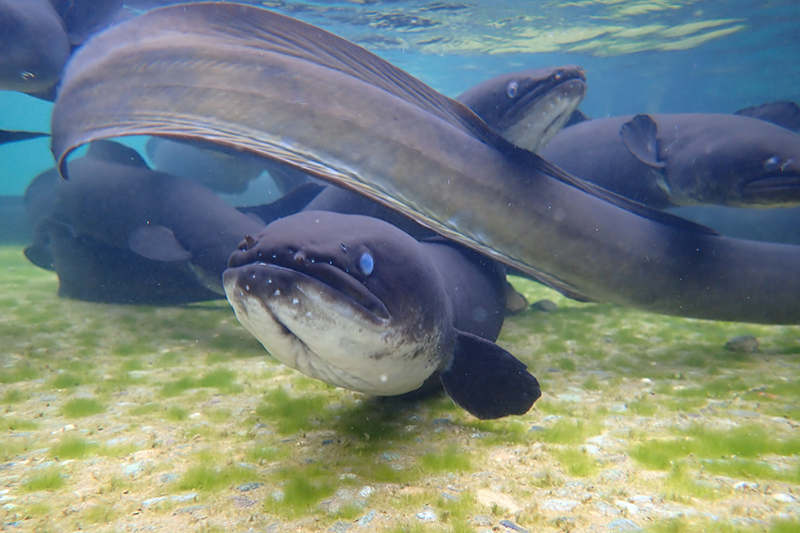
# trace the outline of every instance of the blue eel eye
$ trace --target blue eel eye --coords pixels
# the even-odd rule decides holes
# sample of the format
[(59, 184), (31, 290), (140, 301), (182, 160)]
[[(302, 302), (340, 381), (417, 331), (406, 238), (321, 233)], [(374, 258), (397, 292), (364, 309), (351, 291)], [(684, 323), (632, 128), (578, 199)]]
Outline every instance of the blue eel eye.
[(507, 94), (509, 98), (514, 99), (517, 95), (518, 89), (518, 85), (519, 85), (517, 81), (512, 80), (512, 81), (508, 83), (507, 88)]
[(359, 267), (363, 274), (367, 276), (371, 274), (374, 268), (374, 262), (373, 258), (369, 252), (364, 252), (361, 256), (359, 262)]

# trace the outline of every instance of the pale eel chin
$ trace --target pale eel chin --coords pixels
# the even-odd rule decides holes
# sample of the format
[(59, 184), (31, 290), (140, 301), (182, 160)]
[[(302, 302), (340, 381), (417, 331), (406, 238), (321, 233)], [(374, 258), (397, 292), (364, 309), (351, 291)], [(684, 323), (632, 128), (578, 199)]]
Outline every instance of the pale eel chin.
[(391, 319), (377, 317), (341, 293), (327, 285), (297, 272), (291, 272), (292, 282), (286, 283), (286, 268), (276, 277), (268, 273), (276, 267), (260, 264), (228, 269), (223, 276), (226, 295), (240, 323), (259, 340), (268, 352), (280, 362), (308, 376), (342, 388), (377, 396), (393, 396), (416, 390), (440, 365), (439, 335), (424, 339), (410, 339), (394, 326)]
[(582, 100), (585, 93), (586, 84), (579, 80), (569, 80), (552, 89), (545, 95), (533, 100), (530, 104), (517, 106), (514, 112), (523, 115), (500, 133), (505, 139), (519, 147), (535, 152), (543, 147), (562, 129)]

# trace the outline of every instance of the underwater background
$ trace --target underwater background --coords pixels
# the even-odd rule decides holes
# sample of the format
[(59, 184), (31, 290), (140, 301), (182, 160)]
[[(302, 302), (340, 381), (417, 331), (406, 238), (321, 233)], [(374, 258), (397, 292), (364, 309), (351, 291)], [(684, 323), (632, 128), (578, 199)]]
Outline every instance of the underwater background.
[[(480, 423), (442, 398), (406, 404), (379, 401), (310, 380), (274, 361), (238, 323), (226, 301), (176, 308), (114, 306), (58, 299), (56, 275), (27, 263), (18, 244), (0, 247), (0, 528), (15, 531), (532, 531), (643, 531), (800, 532), (800, 329), (665, 317), (610, 305), (577, 303), (530, 281), (512, 280), (530, 301), (554, 301), (507, 319), (499, 343), (528, 365), (541, 381), (544, 396), (526, 416)], [(256, 3), (322, 27), (367, 48), (452, 98), (479, 82), (507, 71), (570, 64), (585, 68), (589, 90), (580, 110), (591, 117), (650, 112), (733, 112), (741, 108), (779, 100), (800, 101), (800, 3), (790, 1), (592, 0), (572, 1), (359, 1), (329, 2), (262, 1)], [(21, 195), (35, 175), (53, 165), (47, 138), (0, 146), (0, 195)], [(0, 129), (48, 131), (51, 104), (18, 93), (0, 92)], [(127, 1), (131, 14), (170, 2)], [(757, 339), (757, 346), (728, 341), (745, 335)]]
[[(582, 0), (573, 2), (506, 0), (478, 2), (367, 1), (305, 2), (274, 1), (252, 2), (320, 26), (372, 51), (452, 98), (474, 85), (495, 75), (516, 70), (572, 64), (585, 68), (589, 89), (581, 109), (590, 117), (659, 112), (732, 112), (745, 107), (780, 100), (800, 100), (800, 5), (790, 1), (756, 1)], [(39, 139), (0, 148), (0, 195), (20, 194), (36, 173), (51, 166), (47, 140)], [(0, 94), (0, 129), (48, 131), (50, 104), (22, 95), (7, 92)], [(127, 1), (131, 14), (153, 6), (179, 2), (151, 0)]]

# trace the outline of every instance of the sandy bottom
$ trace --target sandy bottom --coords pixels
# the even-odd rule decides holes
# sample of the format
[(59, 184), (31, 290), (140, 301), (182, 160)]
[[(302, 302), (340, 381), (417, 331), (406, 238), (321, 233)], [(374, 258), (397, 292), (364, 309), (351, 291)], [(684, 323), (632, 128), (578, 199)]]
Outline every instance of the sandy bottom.
[[(542, 384), (544, 396), (527, 415), (482, 423), (454, 406), (446, 396), (410, 403), (374, 399), (324, 385), (280, 366), (239, 324), (225, 301), (184, 308), (122, 307), (58, 299), (56, 276), (27, 264), (18, 248), (0, 248), (0, 430), (0, 529), (12, 531), (477, 531), (651, 531), (800, 532), (800, 328), (711, 322), (658, 316), (605, 305), (577, 304), (529, 281), (514, 280), (531, 302), (549, 298), (559, 307), (551, 313), (532, 309), (508, 319), (499, 343), (526, 363)], [(757, 351), (731, 351), (724, 346), (732, 338), (746, 335), (758, 339)]]

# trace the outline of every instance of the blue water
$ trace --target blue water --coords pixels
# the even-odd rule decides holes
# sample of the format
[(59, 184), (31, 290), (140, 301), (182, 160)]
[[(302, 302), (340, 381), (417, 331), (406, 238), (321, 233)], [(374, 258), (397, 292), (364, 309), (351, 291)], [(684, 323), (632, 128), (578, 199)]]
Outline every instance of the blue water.
[[(389, 0), (382, 2), (311, 2), (267, 1), (258, 3), (328, 29), (371, 50), (451, 97), (485, 79), (507, 71), (574, 63), (585, 68), (590, 88), (581, 110), (593, 117), (644, 112), (731, 112), (747, 106), (778, 100), (800, 100), (800, 3), (787, 0), (773, 2), (734, 0), (727, 1), (655, 0), (612, 2), (608, 0), (579, 0), (571, 2), (508, 0), (462, 1), (444, 2)], [(53, 164), (46, 139), (0, 146), (0, 195), (22, 195), (29, 180)], [(0, 91), (0, 128), (47, 131), (51, 104), (20, 94)], [(128, 13), (169, 2), (155, 0), (131, 0)]]

